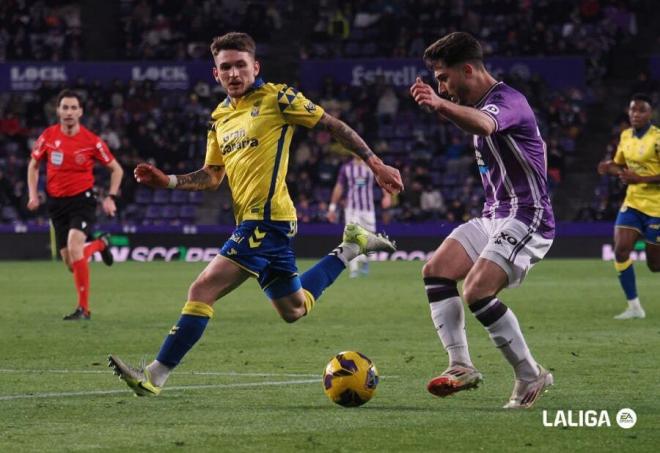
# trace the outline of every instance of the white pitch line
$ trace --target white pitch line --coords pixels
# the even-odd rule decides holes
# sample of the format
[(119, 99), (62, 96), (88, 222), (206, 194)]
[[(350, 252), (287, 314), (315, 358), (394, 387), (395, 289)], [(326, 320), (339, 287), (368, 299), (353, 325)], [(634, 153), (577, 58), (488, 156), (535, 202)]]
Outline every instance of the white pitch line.
[[(250, 387), (263, 386), (282, 386), (300, 384), (320, 383), (321, 379), (316, 379), (295, 380), (285, 381), (274, 381), (228, 384), (212, 384), (184, 386), (174, 386), (166, 388), (169, 391), (184, 390), (216, 389)], [(0, 401), (5, 401), (23, 399), (50, 398), (56, 398), (82, 396), (109, 395), (116, 394), (124, 394), (130, 392), (129, 390), (90, 390), (92, 391), (68, 392), (55, 392), (28, 394), (10, 395), (0, 396)]]
[[(314, 374), (292, 373), (257, 373), (255, 372), (243, 373), (231, 371), (226, 372), (204, 371), (176, 371), (172, 374), (181, 375), (207, 375), (211, 376), (258, 377), (321, 377), (323, 373)], [(0, 369), (0, 373), (39, 373), (62, 374), (104, 374), (111, 373), (111, 370), (81, 370), (59, 369)]]
[[(209, 371), (176, 371), (171, 374), (182, 375), (224, 376), (237, 377), (298, 377), (302, 378), (307, 377), (322, 377), (322, 373), (315, 374), (295, 373), (264, 373), (250, 372), (244, 373), (232, 371), (223, 372)], [(20, 374), (24, 373), (61, 374), (106, 374), (113, 372), (107, 369), (97, 370), (52, 369), (4, 369), (0, 368), (0, 373), (15, 373)], [(389, 375), (387, 376), (379, 376), (382, 378), (399, 378), (395, 375)]]

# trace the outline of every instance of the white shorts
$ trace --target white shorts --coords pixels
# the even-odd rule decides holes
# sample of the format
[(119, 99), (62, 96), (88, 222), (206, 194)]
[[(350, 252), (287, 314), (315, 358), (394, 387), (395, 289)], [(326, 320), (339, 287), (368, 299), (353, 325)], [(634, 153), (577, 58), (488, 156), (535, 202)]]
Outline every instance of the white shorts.
[(482, 217), (472, 219), (453, 230), (448, 237), (460, 242), (474, 263), (480, 257), (494, 262), (505, 271), (508, 277), (508, 287), (515, 287), (519, 286), (532, 266), (543, 258), (551, 247), (553, 240), (544, 238), (539, 233), (530, 233), (528, 226), (516, 219), (491, 219)]
[(363, 227), (371, 232), (376, 232), (376, 217), (374, 211), (352, 209), (346, 208), (345, 211), (345, 224), (355, 223)]

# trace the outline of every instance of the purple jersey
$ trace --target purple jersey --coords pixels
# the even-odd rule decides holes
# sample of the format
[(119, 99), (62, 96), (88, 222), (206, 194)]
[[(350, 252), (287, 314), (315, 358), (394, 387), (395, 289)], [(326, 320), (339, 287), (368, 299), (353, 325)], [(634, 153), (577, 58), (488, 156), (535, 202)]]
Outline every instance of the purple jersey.
[(340, 169), (337, 182), (344, 187), (346, 198), (346, 209), (366, 211), (374, 211), (375, 207), (374, 202), (373, 190), (374, 186), (374, 177), (372, 171), (363, 163), (353, 160), (342, 165)]
[(484, 217), (495, 218), (514, 218), (526, 224), (531, 232), (536, 232), (549, 239), (554, 237), (555, 222), (547, 188), (547, 162), (546, 147), (539, 130), (534, 114), (525, 97), (519, 92), (500, 81), (492, 87), (475, 106), (495, 121), (496, 129), (491, 136), (473, 136), (476, 158), (485, 192)]

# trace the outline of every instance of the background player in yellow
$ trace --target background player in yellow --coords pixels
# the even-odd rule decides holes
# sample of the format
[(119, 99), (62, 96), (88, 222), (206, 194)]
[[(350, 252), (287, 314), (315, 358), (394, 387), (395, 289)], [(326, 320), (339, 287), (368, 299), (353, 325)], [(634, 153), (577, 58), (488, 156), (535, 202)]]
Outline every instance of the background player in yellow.
[(637, 94), (632, 97), (628, 111), (631, 127), (623, 131), (613, 160), (601, 161), (598, 166), (598, 173), (616, 175), (627, 185), (626, 196), (616, 220), (614, 237), (615, 245), (615, 267), (618, 272), (621, 285), (628, 301), (628, 308), (614, 319), (645, 318), (645, 312), (638, 298), (633, 265), (630, 255), (637, 240), (641, 237), (646, 241), (646, 249), (647, 265), (652, 272), (660, 272), (660, 129), (650, 123), (653, 111), (651, 98), (643, 94)]
[(230, 33), (212, 40), (211, 48), (215, 65), (213, 72), (215, 80), (223, 86), (229, 96), (213, 112), (208, 134), (205, 164), (200, 170), (186, 175), (167, 175), (151, 165), (139, 164), (134, 171), (137, 181), (152, 187), (191, 190), (215, 190), (226, 176), (232, 193), (237, 228), (214, 259), (190, 286), (187, 301), (177, 324), (166, 338), (156, 359), (143, 369), (134, 369), (115, 356), (109, 356), (110, 366), (139, 395), (157, 395), (170, 373), (201, 336), (213, 312), (213, 303), (240, 285), (249, 277), (255, 277), (279, 314), (286, 322), (293, 322), (307, 314), (323, 291), (331, 284), (353, 258), (361, 254), (382, 250), (394, 251), (394, 246), (386, 237), (374, 234), (356, 225), (346, 225), (342, 243), (299, 278), (290, 239), (296, 234), (296, 212), (285, 183), (291, 139), (296, 126), (323, 127), (345, 147), (364, 160), (374, 174), (376, 181), (388, 193), (397, 193), (403, 189), (399, 171), (383, 163), (355, 131), (341, 121), (329, 115), (292, 87), (263, 82), (259, 77), (260, 66), (255, 57), (255, 43), (249, 35), (242, 33)]

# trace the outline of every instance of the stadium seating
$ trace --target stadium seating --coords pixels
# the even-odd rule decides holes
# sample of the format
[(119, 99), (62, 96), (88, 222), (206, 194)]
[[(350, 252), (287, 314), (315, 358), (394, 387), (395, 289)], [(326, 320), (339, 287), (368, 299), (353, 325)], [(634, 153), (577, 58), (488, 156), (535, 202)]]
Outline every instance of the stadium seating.
[[(117, 141), (112, 151), (128, 171), (123, 186), (119, 220), (134, 222), (192, 222), (205, 200), (202, 192), (156, 191), (134, 184), (129, 170), (140, 161), (154, 161), (166, 172), (183, 173), (200, 168), (204, 154), (204, 129), (211, 111), (224, 94), (203, 83), (172, 96), (160, 96), (150, 81), (104, 85), (82, 79), (72, 86), (85, 96), (86, 110), (83, 120), (88, 128), (103, 134), (107, 141)], [(378, 83), (361, 87), (329, 85), (318, 93), (308, 93), (323, 106), (339, 107), (339, 115), (363, 135), (385, 160), (400, 167), (406, 177), (415, 175), (420, 167), (426, 169), (424, 184), (439, 188), (447, 203), (460, 201), (467, 212), (474, 207), (464, 194), (470, 190), (463, 185), (469, 175), (475, 176), (469, 136), (459, 135), (453, 127), (417, 109), (404, 88), (394, 93), (398, 101), (396, 121), (376, 109), (384, 87)], [(427, 2), (401, 1), (395, 12), (399, 33), (383, 33), (393, 14), (389, 1), (370, 5), (367, 13), (364, 2), (342, 12), (348, 26), (344, 34), (306, 30), (334, 13), (335, 2), (328, 2), (315, 9), (311, 3), (300, 6), (312, 23), (301, 25), (300, 46), (312, 57), (419, 56), (421, 43), (427, 44), (451, 21), (463, 22), (467, 29), (483, 30), (467, 16), (441, 15)], [(275, 9), (288, 6), (286, 0), (249, 2), (241, 7), (229, 6), (221, 18), (203, 14), (204, 8), (190, 12), (194, 17), (179, 15), (186, 3), (165, 1), (171, 14), (166, 24), (145, 2), (122, 0), (115, 14), (122, 31), (117, 41), (126, 45), (113, 51), (124, 59), (147, 59), (175, 55), (182, 59), (207, 59), (209, 37), (220, 33), (227, 23), (242, 23), (247, 14), (255, 15), (273, 32), (288, 25), (291, 19), (277, 16)], [(602, 42), (602, 48), (588, 50), (602, 54), (609, 49), (612, 34), (629, 34), (634, 32), (620, 25), (627, 12), (624, 4), (619, 5), (617, 26), (611, 26), (611, 9), (603, 10), (578, 29), (571, 20), (589, 12), (566, 10), (548, 12), (546, 2), (476, 2), (474, 6), (482, 22), (493, 18), (491, 34), (479, 36), (489, 55), (562, 54), (583, 51), (585, 43)], [(576, 89), (553, 91), (538, 80), (512, 79), (506, 81), (525, 93), (536, 110), (542, 132), (549, 147), (549, 172), (552, 188), (562, 183), (565, 161), (572, 159), (588, 118), (586, 113), (592, 94)], [(18, 193), (24, 194), (27, 153), (40, 131), (53, 121), (52, 99), (61, 86), (46, 83), (28, 97), (16, 97), (9, 93), (0, 93), (1, 150), (0, 167)], [(339, 150), (317, 131), (299, 132), (292, 148), (291, 173), (307, 172), (309, 180), (289, 179), (291, 194), (310, 193), (309, 206), (318, 211), (328, 200), (341, 159), (336, 156)], [(38, 37), (14, 50), (1, 41), (0, 54), (9, 60), (85, 59), (84, 50), (66, 51), (56, 48), (38, 49), (31, 44), (40, 42)], [(61, 24), (80, 25), (80, 9), (55, 3), (46, 7), (46, 13), (58, 18), (43, 29), (44, 33), (65, 33)], [(11, 203), (3, 201), (3, 221), (30, 220), (34, 216), (23, 209), (5, 209)], [(22, 2), (10, 2), (1, 12), (9, 18), (33, 14)], [(529, 38), (537, 17), (547, 15), (545, 41)], [(179, 29), (190, 31), (182, 16), (200, 25), (186, 42), (174, 32)], [(23, 27), (24, 21), (7, 21), (0, 28), (13, 32), (6, 27)], [(97, 180), (98, 188), (107, 187), (106, 174), (100, 171)], [(311, 150), (309, 158), (296, 158), (302, 148)], [(482, 194), (474, 177), (471, 184), (475, 194)], [(156, 30), (170, 30), (155, 39), (151, 35)], [(37, 221), (43, 221), (47, 214), (42, 210), (36, 214)], [(419, 207), (414, 205), (393, 208), (416, 211)], [(517, 23), (515, 32), (503, 33), (513, 23)], [(326, 48), (324, 55), (314, 55), (316, 48)], [(76, 31), (65, 42), (77, 42)], [(177, 210), (162, 211), (168, 205), (177, 205)], [(170, 126), (185, 125), (186, 131)], [(321, 212), (316, 220), (324, 220)]]

